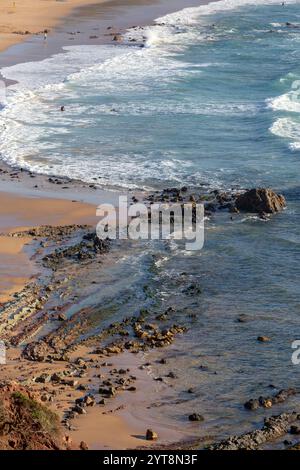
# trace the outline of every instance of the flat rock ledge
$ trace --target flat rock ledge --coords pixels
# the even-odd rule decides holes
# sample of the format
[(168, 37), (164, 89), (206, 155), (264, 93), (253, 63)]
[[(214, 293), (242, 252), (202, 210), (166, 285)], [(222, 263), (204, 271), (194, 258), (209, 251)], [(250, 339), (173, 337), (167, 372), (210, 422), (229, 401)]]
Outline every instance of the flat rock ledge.
[(262, 429), (252, 431), (239, 436), (233, 436), (216, 444), (209, 446), (206, 450), (254, 450), (267, 443), (275, 440), (287, 434), (290, 428), (290, 424), (300, 419), (300, 415), (296, 412), (289, 413), (284, 413), (277, 416), (272, 416), (269, 418), (265, 418)]

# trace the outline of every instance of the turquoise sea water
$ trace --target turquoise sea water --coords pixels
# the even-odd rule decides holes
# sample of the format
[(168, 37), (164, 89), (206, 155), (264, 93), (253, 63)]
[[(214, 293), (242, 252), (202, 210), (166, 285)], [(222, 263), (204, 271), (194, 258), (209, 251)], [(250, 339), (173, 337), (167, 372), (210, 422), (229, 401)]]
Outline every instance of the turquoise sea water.
[[(169, 352), (170, 368), (179, 375), (161, 409), (161, 416), (179, 420), (192, 408), (207, 416), (201, 432), (214, 432), (218, 438), (236, 430), (248, 429), (267, 412), (250, 415), (241, 406), (246, 399), (270, 393), (269, 384), (279, 387), (298, 385), (299, 366), (291, 365), (291, 344), (300, 334), (299, 242), (300, 200), (299, 169), (300, 145), (300, 98), (298, 94), (300, 75), (300, 4), (287, 2), (252, 3), (225, 1), (207, 6), (183, 11), (159, 20), (156, 26), (128, 32), (125, 46), (79, 46), (66, 48), (66, 52), (37, 64), (23, 64), (3, 70), (5, 76), (19, 80), (19, 84), (9, 92), (6, 106), (0, 114), (0, 151), (4, 160), (41, 172), (69, 176), (104, 185), (128, 188), (164, 188), (171, 185), (208, 185), (214, 188), (269, 186), (286, 195), (288, 210), (267, 221), (248, 216), (231, 219), (225, 214), (207, 224), (205, 247), (202, 251), (191, 255), (177, 248), (148, 244), (138, 256), (126, 257), (111, 274), (112, 278), (132, 280), (118, 292), (127, 292), (118, 314), (128, 308), (148, 302), (143, 290), (145, 281), (161, 306), (177, 305), (176, 321), (192, 315), (192, 328)], [(190, 298), (183, 294), (187, 282), (199, 283), (203, 294)], [(169, 404), (177, 397), (185, 398), (183, 390), (195, 385), (197, 393), (176, 407)], [(257, 335), (267, 335), (273, 340), (266, 345), (256, 342)], [(129, 38), (139, 39), (146, 37), (146, 47), (138, 47)], [(236, 320), (239, 314), (248, 314), (249, 321), (240, 325)], [(61, 104), (67, 109), (63, 114), (59, 111)]]

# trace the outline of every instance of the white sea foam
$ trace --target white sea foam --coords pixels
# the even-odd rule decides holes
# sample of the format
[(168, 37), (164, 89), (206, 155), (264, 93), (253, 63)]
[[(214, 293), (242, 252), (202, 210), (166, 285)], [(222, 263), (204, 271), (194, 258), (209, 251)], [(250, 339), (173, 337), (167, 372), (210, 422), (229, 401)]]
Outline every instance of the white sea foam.
[[(102, 183), (109, 182), (115, 184), (134, 187), (135, 176), (180, 181), (183, 175), (188, 175), (189, 161), (183, 162), (167, 152), (162, 155), (160, 166), (155, 161), (151, 162), (151, 154), (145, 154), (143, 162), (140, 155), (136, 156), (141, 164), (137, 170), (135, 155), (122, 155), (122, 167), (116, 172), (115, 156), (106, 151), (104, 160), (96, 160), (93, 155), (84, 161), (75, 156), (81, 152), (76, 141), (71, 149), (73, 158), (64, 156), (59, 140), (51, 141), (52, 136), (69, 134), (75, 119), (78, 129), (93, 126), (93, 116), (116, 113), (133, 115), (174, 114), (253, 114), (257, 111), (256, 106), (245, 102), (221, 104), (217, 102), (200, 103), (186, 99), (180, 103), (168, 102), (125, 102), (115, 106), (112, 102), (94, 106), (80, 103), (82, 95), (88, 97), (98, 93), (105, 97), (115, 93), (145, 92), (156, 87), (167, 95), (170, 83), (201, 73), (201, 68), (212, 67), (214, 63), (190, 64), (176, 59), (176, 55), (189, 45), (200, 41), (215, 40), (195, 26), (208, 15), (248, 5), (276, 4), (279, 0), (221, 0), (221, 1), (183, 10), (157, 19), (154, 26), (129, 30), (125, 36), (125, 46), (70, 46), (64, 48), (64, 52), (39, 62), (29, 62), (1, 69), (1, 73), (7, 78), (19, 82), (8, 89), (6, 107), (0, 111), (0, 147), (1, 157), (9, 163), (43, 173), (56, 173), (88, 181), (94, 179), (96, 167)], [(61, 100), (62, 105), (67, 98), (70, 102), (65, 113), (60, 113), (57, 103)], [(270, 106), (286, 106), (284, 99), (279, 97)], [(146, 43), (144, 48), (132, 47), (132, 39)], [(51, 156), (48, 161), (43, 153), (51, 150)], [(300, 0), (291, 0), (296, 3)]]
[(289, 145), (292, 150), (298, 150), (300, 147), (300, 124), (299, 120), (294, 120), (290, 118), (278, 118), (273, 124), (270, 129), (273, 134), (286, 139), (289, 141)]

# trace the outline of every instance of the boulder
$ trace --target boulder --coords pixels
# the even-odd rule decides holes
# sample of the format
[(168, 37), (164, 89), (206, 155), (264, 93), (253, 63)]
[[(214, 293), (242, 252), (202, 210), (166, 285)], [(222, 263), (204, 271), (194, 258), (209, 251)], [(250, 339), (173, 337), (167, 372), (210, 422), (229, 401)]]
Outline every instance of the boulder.
[(204, 417), (201, 415), (197, 413), (192, 413), (194, 414), (189, 415), (189, 417), (188, 417), (190, 421), (196, 422), (200, 422), (204, 421)]
[(272, 191), (274, 190), (263, 188), (255, 188), (245, 192), (237, 197), (235, 204), (238, 210), (243, 211), (254, 213), (265, 213), (270, 214), (282, 211), (286, 205), (285, 197)]
[(110, 386), (108, 387), (100, 387), (99, 390), (99, 394), (103, 395), (107, 397), (111, 397), (115, 396), (116, 392), (114, 387)]
[(148, 429), (146, 433), (146, 440), (157, 440), (158, 438), (158, 434), (151, 429)]

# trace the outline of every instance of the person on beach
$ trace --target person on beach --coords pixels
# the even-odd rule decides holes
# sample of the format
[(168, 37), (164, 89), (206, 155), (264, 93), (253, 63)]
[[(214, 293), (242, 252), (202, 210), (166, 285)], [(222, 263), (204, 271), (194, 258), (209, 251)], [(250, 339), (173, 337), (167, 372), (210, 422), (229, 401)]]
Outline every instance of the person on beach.
[(46, 41), (47, 40), (48, 32), (47, 30), (44, 30), (44, 41)]

